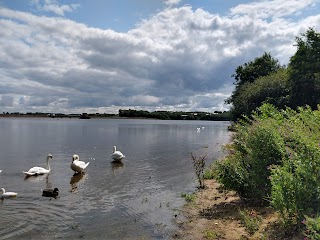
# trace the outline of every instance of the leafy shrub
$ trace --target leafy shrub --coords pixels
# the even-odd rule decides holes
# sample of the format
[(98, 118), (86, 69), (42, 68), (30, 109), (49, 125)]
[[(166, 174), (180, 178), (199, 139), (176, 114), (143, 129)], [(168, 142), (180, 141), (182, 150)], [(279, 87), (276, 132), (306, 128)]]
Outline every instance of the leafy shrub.
[(311, 217), (306, 216), (306, 218), (301, 222), (306, 225), (306, 229), (305, 234), (307, 237), (307, 239), (312, 239), (319, 240), (320, 238), (320, 217), (311, 218)]
[(239, 210), (240, 217), (241, 221), (241, 223), (245, 228), (248, 233), (252, 235), (253, 234), (258, 230), (261, 222), (261, 218), (262, 217), (258, 216), (257, 212), (253, 210), (251, 211), (244, 210), (244, 211)]
[(304, 109), (300, 108), (298, 112), (294, 116), (292, 112), (283, 128), (286, 130), (284, 136), (286, 144), (287, 157), (282, 160), (282, 164), (273, 168), (271, 181), (272, 183), (272, 195), (271, 204), (280, 212), (282, 216), (289, 224), (294, 223), (298, 223), (302, 219), (304, 214), (309, 214), (318, 213), (320, 209), (320, 152), (319, 148), (320, 134), (320, 118), (319, 111), (313, 111), (309, 108)]
[[(235, 126), (237, 133), (229, 147), (231, 153), (223, 159), (216, 162), (215, 171), (216, 178), (229, 190), (235, 190), (242, 198), (253, 198), (260, 199), (271, 194), (270, 171), (269, 166), (280, 163), (285, 153), (284, 144), (283, 140), (278, 130), (278, 126), (283, 119), (277, 110), (270, 104), (265, 104), (260, 109), (260, 114), (256, 113), (253, 117), (253, 120), (246, 119), (246, 121), (240, 122)], [(270, 119), (269, 115), (275, 117)]]
[(320, 110), (313, 111), (309, 108), (300, 108), (296, 111), (289, 108), (285, 110), (279, 111), (270, 104), (264, 104), (250, 118), (246, 118), (242, 121), (236, 124), (236, 133), (232, 142), (228, 147), (231, 151), (225, 158), (217, 162), (214, 167), (217, 180), (224, 185), (225, 189), (235, 190), (241, 197), (258, 200), (269, 199), (272, 206), (279, 212), (286, 224), (298, 224), (303, 219), (304, 215), (317, 214), (320, 210)]

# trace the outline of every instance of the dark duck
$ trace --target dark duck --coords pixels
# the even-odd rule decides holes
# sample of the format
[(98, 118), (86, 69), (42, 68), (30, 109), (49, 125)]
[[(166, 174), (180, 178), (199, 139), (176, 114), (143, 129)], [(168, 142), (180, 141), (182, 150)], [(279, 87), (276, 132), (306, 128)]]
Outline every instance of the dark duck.
[(59, 190), (58, 188), (50, 189), (52, 188), (48, 188), (43, 190), (42, 191), (42, 196), (47, 197), (53, 198), (57, 198), (59, 194)]

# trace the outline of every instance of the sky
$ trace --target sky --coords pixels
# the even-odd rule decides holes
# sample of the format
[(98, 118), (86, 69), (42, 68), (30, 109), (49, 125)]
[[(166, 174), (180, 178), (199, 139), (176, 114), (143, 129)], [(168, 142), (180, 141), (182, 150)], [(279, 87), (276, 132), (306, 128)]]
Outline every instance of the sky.
[(320, 0), (261, 0), (257, 1), (235, 0), (85, 0), (0, 0), (0, 112), (93, 113), (118, 113), (119, 109), (129, 109), (153, 111), (203, 111), (207, 112), (224, 111), (231, 107), (224, 102), (234, 91), (234, 74), (236, 67), (262, 56), (264, 52), (269, 53), (283, 65), (287, 65), (296, 51), (295, 40), (311, 27), (320, 32)]

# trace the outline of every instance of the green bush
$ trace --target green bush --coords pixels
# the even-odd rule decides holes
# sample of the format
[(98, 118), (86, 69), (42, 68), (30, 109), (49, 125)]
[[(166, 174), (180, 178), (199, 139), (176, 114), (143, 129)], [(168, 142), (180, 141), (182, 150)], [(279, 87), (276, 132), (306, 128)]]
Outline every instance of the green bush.
[(214, 169), (216, 178), (227, 189), (236, 191), (243, 198), (261, 200), (265, 199), (269, 200), (274, 209), (278, 211), (286, 224), (299, 224), (305, 215), (316, 214), (320, 211), (320, 151), (319, 147), (320, 141), (320, 110), (313, 111), (309, 108), (300, 108), (296, 111), (289, 108), (279, 111), (270, 104), (263, 104), (252, 116), (236, 124), (236, 133), (232, 142), (228, 147), (230, 152), (225, 158), (215, 163)]
[(272, 170), (271, 184), (272, 182), (272, 197), (271, 202), (272, 206), (280, 212), (284, 220), (288, 223), (297, 223), (302, 219), (304, 214), (311, 214), (318, 213), (320, 209), (320, 152), (319, 148), (320, 136), (320, 118), (319, 111), (313, 111), (309, 108), (304, 109), (300, 108), (298, 112), (289, 116), (282, 130), (286, 144), (287, 157), (282, 159), (282, 164), (274, 167)]
[(260, 112), (255, 114), (252, 120), (248, 120), (240, 122), (235, 126), (236, 134), (232, 142), (229, 147), (231, 153), (223, 159), (216, 162), (215, 171), (216, 178), (229, 190), (235, 190), (242, 198), (250, 198), (261, 199), (266, 196), (269, 196), (271, 192), (270, 173), (269, 166), (280, 163), (285, 154), (284, 142), (278, 130), (278, 126), (283, 121), (283, 117), (271, 104), (265, 104), (260, 108)]
[(215, 164), (211, 163), (208, 168), (207, 167), (204, 171), (204, 179), (214, 179), (215, 175), (214, 177), (214, 165)]
[(253, 210), (252, 211), (242, 210), (244, 211), (239, 210), (240, 217), (241, 223), (245, 228), (248, 233), (252, 235), (253, 234), (257, 231), (259, 230), (260, 225), (261, 221), (261, 217), (259, 216), (258, 216), (257, 212)]
[(305, 234), (307, 238), (305, 239), (311, 239), (320, 240), (320, 218), (318, 217), (313, 218), (306, 216), (306, 218), (301, 222), (306, 225), (306, 229)]

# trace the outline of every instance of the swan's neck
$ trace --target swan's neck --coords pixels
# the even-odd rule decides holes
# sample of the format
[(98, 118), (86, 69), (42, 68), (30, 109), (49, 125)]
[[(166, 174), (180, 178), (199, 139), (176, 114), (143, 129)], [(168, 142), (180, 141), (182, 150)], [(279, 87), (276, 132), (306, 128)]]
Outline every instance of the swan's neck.
[(116, 146), (112, 147), (114, 148), (114, 152), (116, 152)]
[(5, 189), (3, 188), (0, 189), (2, 192), (3, 195), (5, 193)]
[(49, 163), (49, 159), (51, 158), (47, 157), (47, 169), (50, 170), (51, 170)]

